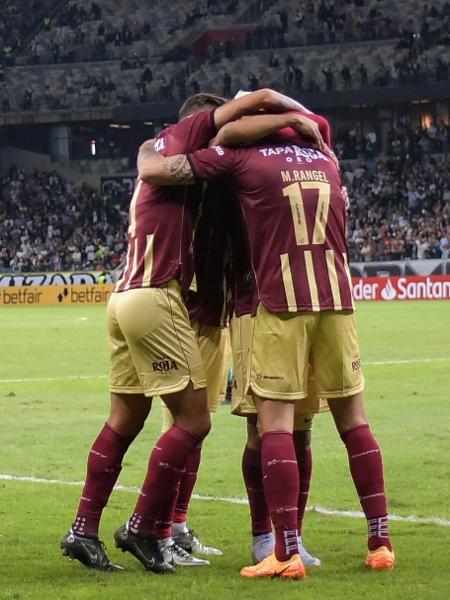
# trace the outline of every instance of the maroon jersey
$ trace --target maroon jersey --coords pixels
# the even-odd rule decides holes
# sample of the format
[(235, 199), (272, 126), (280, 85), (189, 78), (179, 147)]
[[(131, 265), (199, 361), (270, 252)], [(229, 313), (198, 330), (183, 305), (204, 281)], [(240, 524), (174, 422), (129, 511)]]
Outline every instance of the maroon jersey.
[(265, 307), (271, 312), (300, 311), (353, 310), (346, 238), (346, 213), (341, 191), (340, 174), (334, 161), (327, 153), (301, 143), (284, 143), (268, 143), (250, 148), (231, 149), (217, 146), (188, 155), (190, 163), (196, 178), (206, 180), (223, 176), (232, 185), (241, 204), (248, 235), (252, 265), (255, 275), (258, 297)]
[[(130, 204), (129, 216), (127, 261), (122, 277), (116, 284), (115, 291), (120, 292), (134, 288), (161, 286), (173, 278), (178, 279), (184, 289), (188, 289), (192, 281), (194, 273), (194, 261), (192, 245), (196, 200), (198, 196), (198, 190), (181, 187), (162, 188), (138, 181)], [(193, 151), (205, 147), (216, 132), (214, 120), (214, 111), (202, 111), (167, 128), (158, 135), (155, 144), (155, 149), (166, 156)]]

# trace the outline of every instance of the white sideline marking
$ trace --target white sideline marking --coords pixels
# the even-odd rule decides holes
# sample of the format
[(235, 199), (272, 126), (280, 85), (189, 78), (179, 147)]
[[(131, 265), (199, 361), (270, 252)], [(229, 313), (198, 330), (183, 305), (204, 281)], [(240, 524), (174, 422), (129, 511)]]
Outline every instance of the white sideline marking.
[(441, 358), (409, 359), (402, 360), (382, 361), (363, 361), (361, 365), (369, 365), (373, 366), (384, 365), (410, 364), (425, 363), (442, 362), (446, 362), (450, 361), (450, 357), (445, 358)]
[[(80, 487), (84, 485), (84, 481), (75, 481), (39, 478), (32, 476), (18, 476), (10, 474), (0, 474), (0, 480), (26, 482), (42, 484), (55, 484)], [(406, 517), (394, 514), (390, 514), (389, 519), (394, 521), (436, 525), (446, 527), (450, 527), (450, 520), (437, 517), (420, 517), (412, 515)], [(364, 514), (359, 511), (336, 510), (318, 506), (310, 506), (306, 510), (329, 516), (333, 516), (353, 518), (365, 518)], [(193, 494), (192, 498), (197, 500), (208, 501), (217, 501), (240, 505), (248, 505), (248, 499), (231, 497), (211, 496), (206, 496)], [(118, 491), (132, 493), (138, 493), (140, 488), (132, 486), (128, 486), (116, 485), (114, 489)]]
[[(70, 376), (37, 378), (0, 378), (0, 383), (11, 383), (34, 382), (53, 382), (62, 381), (81, 380), (101, 378), (106, 378), (108, 375), (74, 375)], [(423, 363), (446, 362), (450, 362), (450, 357), (445, 358), (440, 358), (410, 359), (386, 361), (363, 361), (363, 365), (376, 366), (394, 365), (403, 364), (419, 364)]]
[[(2, 325), (20, 325), (27, 326), (31, 323), (32, 324), (42, 324), (47, 327), (47, 323), (41, 319), (36, 319), (16, 320), (8, 319), (4, 321), (2, 319)], [(88, 321), (89, 317), (83, 316), (79, 317), (58, 317), (52, 318), (51, 323), (76, 323), (81, 322)]]
[(106, 378), (108, 375), (74, 375), (72, 376), (57, 377), (35, 378), (16, 378), (6, 379), (0, 378), (0, 383), (11, 383), (34, 382), (56, 382), (60, 381), (81, 380), (93, 379)]

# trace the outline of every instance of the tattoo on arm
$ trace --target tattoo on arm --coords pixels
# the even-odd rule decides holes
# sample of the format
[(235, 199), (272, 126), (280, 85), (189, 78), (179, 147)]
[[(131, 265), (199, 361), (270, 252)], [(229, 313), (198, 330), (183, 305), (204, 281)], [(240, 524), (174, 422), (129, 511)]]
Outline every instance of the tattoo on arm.
[(192, 183), (195, 181), (190, 164), (185, 155), (179, 155), (166, 159), (164, 169), (169, 176), (175, 182), (179, 184), (187, 184)]

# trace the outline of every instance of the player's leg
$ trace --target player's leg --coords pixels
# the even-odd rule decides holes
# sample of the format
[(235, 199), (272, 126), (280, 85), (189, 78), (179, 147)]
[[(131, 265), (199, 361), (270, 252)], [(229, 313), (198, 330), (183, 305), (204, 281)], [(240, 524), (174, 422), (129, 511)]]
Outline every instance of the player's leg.
[(321, 563), (319, 558), (310, 554), (306, 549), (303, 543), (302, 533), (304, 516), (309, 495), (310, 483), (312, 471), (311, 425), (313, 414), (308, 415), (299, 415), (299, 418), (295, 417), (293, 436), (294, 447), (298, 465), (300, 489), (298, 499), (298, 541), (299, 551), (302, 561), (305, 566), (319, 567)]
[(194, 449), (189, 456), (185, 466), (185, 471), (181, 478), (173, 518), (172, 530), (174, 542), (183, 549), (191, 554), (216, 555), (220, 555), (223, 553), (218, 549), (207, 545), (202, 542), (195, 530), (188, 525), (187, 521), (189, 506), (190, 502), (197, 478), (201, 460), (202, 443), (199, 443)]
[[(215, 412), (225, 388), (229, 361), (229, 354), (227, 350), (228, 332), (226, 328), (206, 326), (196, 322), (191, 323), (196, 335), (205, 370), (207, 381), (208, 408), (211, 414)], [(190, 455), (186, 464), (186, 470), (180, 481), (177, 500), (173, 517), (173, 535), (175, 543), (191, 553), (209, 555), (222, 555), (221, 551), (217, 548), (204, 544), (194, 530), (188, 526), (187, 520), (189, 505), (197, 477), (201, 459), (202, 444), (199, 444)], [(171, 425), (172, 417), (170, 411), (163, 404), (163, 431), (167, 430)]]
[(298, 552), (297, 506), (299, 491), (298, 468), (292, 436), (294, 413), (294, 403), (268, 399), (253, 395), (258, 414), (258, 427), (261, 438), (261, 462), (265, 495), (275, 534), (275, 547), (273, 553), (255, 566), (242, 568), (241, 573), (244, 577), (276, 577), (302, 579), (306, 574)]
[(303, 520), (306, 508), (310, 485), (310, 481), (312, 470), (311, 432), (311, 429), (305, 430), (294, 429), (293, 434), (293, 439), (295, 452), (299, 466), (299, 472), (300, 490), (298, 504), (298, 524), (299, 536), (302, 534)]
[[(275, 544), (271, 523), (264, 490), (261, 463), (261, 447), (255, 415), (248, 415), (247, 420), (247, 439), (242, 459), (242, 472), (249, 502), (252, 532), (252, 557), (255, 564), (261, 561), (273, 552)], [(300, 489), (298, 499), (298, 543), (300, 555), (305, 566), (320, 566), (320, 559), (310, 554), (304, 546), (301, 534), (304, 514), (307, 502), (312, 468), (311, 435), (311, 429), (304, 430), (304, 415), (296, 416), (293, 434), (293, 440), (298, 466)], [(310, 420), (309, 416), (306, 426), (310, 427)], [(302, 430), (296, 421), (301, 421)]]
[(178, 392), (164, 396), (164, 401), (172, 415), (174, 423), (158, 440), (150, 456), (146, 477), (129, 526), (132, 533), (146, 537), (155, 535), (165, 560), (177, 566), (198, 566), (209, 565), (208, 561), (194, 557), (174, 543), (172, 536), (172, 520), (181, 478), (184, 474), (189, 457), (202, 441), (209, 431), (210, 421), (205, 388), (195, 389), (190, 382), (186, 388)]
[(311, 566), (318, 567), (321, 563), (320, 559), (310, 554), (304, 547), (302, 535), (304, 516), (309, 495), (310, 483), (312, 472), (312, 456), (311, 439), (313, 419), (315, 414), (329, 410), (327, 402), (319, 397), (316, 392), (313, 373), (311, 368), (308, 369), (308, 397), (296, 403), (293, 434), (294, 444), (299, 470), (300, 490), (298, 503), (299, 543), (299, 549), (300, 555), (305, 566)]
[[(171, 535), (172, 517), (177, 496), (178, 486), (189, 456), (207, 434), (210, 428), (210, 417), (207, 404), (206, 380), (200, 355), (194, 334), (189, 324), (187, 312), (181, 297), (179, 286), (175, 282), (163, 288), (139, 290), (141, 297), (152, 299), (151, 308), (143, 312), (143, 306), (131, 306), (123, 316), (128, 337), (134, 341), (130, 345), (134, 362), (142, 380), (145, 394), (149, 396), (160, 395), (171, 412), (174, 422), (173, 426), (158, 439), (150, 456), (146, 475), (140, 495), (130, 521), (116, 532), (116, 544), (124, 550), (132, 552), (147, 568), (153, 568), (155, 557), (152, 551), (156, 545), (161, 550), (166, 562), (174, 565), (187, 558), (187, 553), (174, 545)], [(132, 317), (142, 312), (143, 316), (139, 328)], [(209, 564), (208, 561), (190, 560), (190, 565)]]
[(254, 564), (259, 563), (273, 552), (275, 545), (275, 541), (264, 489), (262, 468), (261, 461), (261, 443), (257, 426), (257, 415), (247, 415), (247, 438), (242, 458), (242, 473), (248, 497), (251, 521), (252, 541), (252, 559)]
[[(192, 552), (191, 546), (187, 547), (183, 543), (184, 539), (191, 535), (191, 531), (187, 526), (187, 516), (189, 504), (196, 481), (201, 459), (201, 453), (202, 445), (200, 442), (194, 449), (189, 456), (185, 466), (185, 472), (181, 476), (176, 503), (172, 520), (172, 529), (174, 541), (186, 550)], [(170, 430), (174, 423), (172, 415), (170, 411), (164, 403), (162, 403), (163, 418), (162, 429), (162, 434)]]
[(111, 410), (109, 418), (94, 442), (88, 456), (86, 478), (75, 519), (70, 530), (62, 540), (61, 545), (64, 554), (77, 559), (88, 567), (104, 570), (118, 570), (118, 565), (113, 565), (109, 560), (98, 538), (98, 531), (102, 512), (108, 501), (121, 470), (123, 458), (129, 446), (142, 428), (151, 406), (151, 400), (142, 395), (125, 395), (111, 394)]
[(327, 398), (338, 431), (347, 449), (351, 474), (364, 512), (367, 519), (369, 532), (367, 565), (375, 569), (393, 569), (395, 560), (388, 532), (388, 518), (387, 503), (384, 484), (383, 465), (380, 448), (369, 426), (362, 393), (364, 386), (364, 379), (361, 372), (355, 320), (353, 314), (337, 313), (322, 314), (316, 341), (313, 348), (313, 365), (318, 394)]
[(376, 439), (370, 428), (367, 418), (362, 393), (345, 398), (334, 398), (328, 400), (338, 432), (347, 449), (350, 470), (368, 526), (368, 555), (366, 559), (366, 565), (374, 569), (390, 570), (394, 567), (395, 559), (392, 550), (392, 545), (388, 531), (388, 509), (384, 483), (383, 464), (381, 451)]
[(88, 455), (86, 479), (75, 519), (70, 530), (61, 542), (63, 553), (78, 560), (89, 567), (104, 570), (118, 570), (117, 565), (112, 565), (105, 553), (103, 546), (98, 539), (98, 532), (101, 516), (120, 473), (123, 458), (129, 446), (143, 427), (151, 407), (151, 398), (147, 398), (143, 395), (141, 386), (131, 358), (126, 340), (117, 322), (116, 315), (116, 306), (120, 299), (117, 295), (113, 295), (108, 306), (107, 319), (111, 351), (111, 390), (119, 390), (123, 393), (111, 392), (111, 404), (109, 418), (97, 437)]
[(151, 406), (151, 399), (147, 398), (142, 394), (117, 394), (111, 393), (111, 408), (109, 417), (96, 439), (88, 455), (86, 479), (76, 517), (71, 529), (77, 534), (97, 538), (101, 515), (120, 473), (124, 455), (131, 443), (143, 427)]
[(261, 446), (257, 424), (257, 415), (252, 396), (248, 391), (250, 380), (250, 356), (253, 326), (251, 315), (247, 314), (239, 317), (233, 316), (230, 323), (230, 334), (233, 363), (233, 390), (231, 400), (231, 414), (246, 418), (247, 438), (242, 457), (241, 465), (243, 478), (249, 503), (252, 537), (252, 559), (254, 564), (259, 563), (273, 552), (275, 544), (269, 512), (265, 496), (261, 463)]
[(261, 305), (252, 321), (249, 367), (244, 369), (248, 377), (258, 415), (258, 428), (261, 439), (261, 464), (265, 496), (275, 534), (275, 548), (272, 554), (254, 567), (246, 567), (240, 572), (245, 577), (290, 576), (301, 579), (305, 576), (305, 570), (298, 553), (298, 540), (297, 507), (299, 492), (299, 475), (292, 434), (296, 399), (305, 397), (307, 390), (307, 339), (303, 334), (304, 323), (287, 313), (281, 315), (270, 313)]

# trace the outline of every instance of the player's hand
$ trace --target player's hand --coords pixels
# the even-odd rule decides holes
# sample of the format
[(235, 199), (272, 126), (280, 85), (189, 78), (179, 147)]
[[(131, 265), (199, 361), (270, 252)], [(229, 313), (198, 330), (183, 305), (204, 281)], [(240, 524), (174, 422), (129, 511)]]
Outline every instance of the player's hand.
[(304, 115), (294, 114), (291, 126), (300, 134), (305, 137), (312, 138), (314, 145), (315, 145), (324, 150), (326, 147), (318, 126), (316, 123)]

